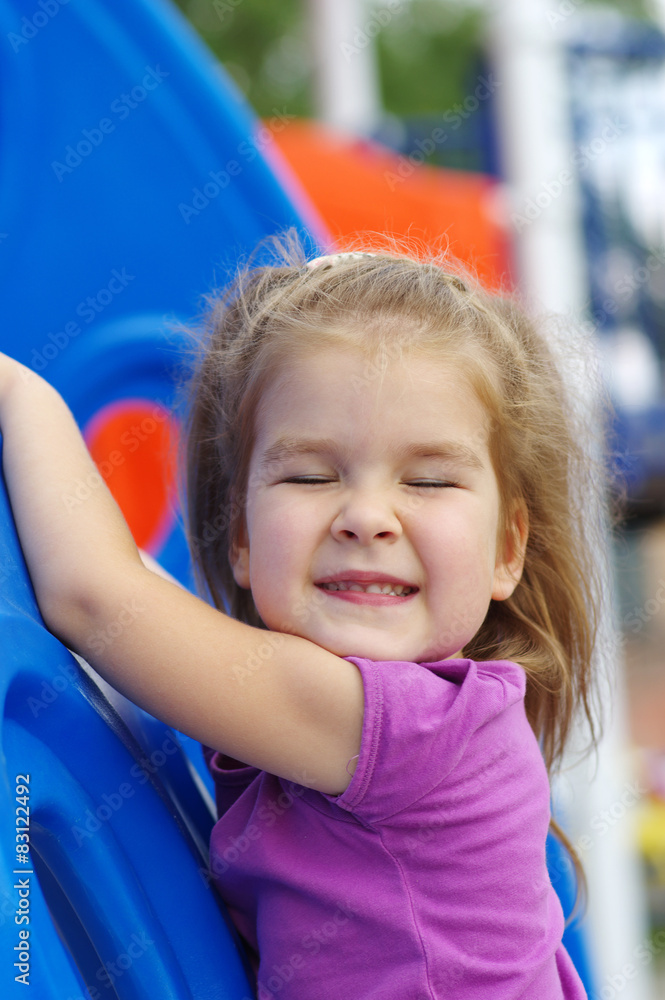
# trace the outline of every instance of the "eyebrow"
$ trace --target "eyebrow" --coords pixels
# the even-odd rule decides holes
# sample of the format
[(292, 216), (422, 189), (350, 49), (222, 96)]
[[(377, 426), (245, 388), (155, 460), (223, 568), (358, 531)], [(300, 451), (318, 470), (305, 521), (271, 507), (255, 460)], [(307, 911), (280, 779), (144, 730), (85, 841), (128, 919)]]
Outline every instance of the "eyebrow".
[[(462, 464), (471, 469), (481, 470), (485, 467), (481, 458), (473, 449), (463, 443), (438, 441), (436, 442), (405, 445), (395, 450), (395, 457), (398, 462), (416, 458), (452, 460)], [(335, 456), (339, 453), (339, 446), (333, 439), (327, 438), (316, 439), (306, 438), (280, 438), (269, 447), (261, 458), (262, 467), (270, 466), (300, 455), (323, 454)]]

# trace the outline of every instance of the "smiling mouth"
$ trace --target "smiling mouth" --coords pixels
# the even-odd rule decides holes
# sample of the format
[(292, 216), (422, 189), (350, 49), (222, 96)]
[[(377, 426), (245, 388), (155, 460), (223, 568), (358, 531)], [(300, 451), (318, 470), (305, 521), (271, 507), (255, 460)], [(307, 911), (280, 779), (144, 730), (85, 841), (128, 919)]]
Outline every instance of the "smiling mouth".
[(320, 589), (331, 592), (344, 591), (398, 597), (406, 596), (417, 591), (418, 588), (406, 585), (375, 582), (377, 583), (363, 584), (353, 581), (336, 581), (317, 584)]

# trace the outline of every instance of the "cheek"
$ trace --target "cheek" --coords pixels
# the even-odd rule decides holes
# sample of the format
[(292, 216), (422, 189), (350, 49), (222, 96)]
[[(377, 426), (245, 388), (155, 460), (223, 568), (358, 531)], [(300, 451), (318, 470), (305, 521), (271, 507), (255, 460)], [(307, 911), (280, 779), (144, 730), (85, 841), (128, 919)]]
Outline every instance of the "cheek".
[(258, 586), (263, 580), (281, 579), (286, 583), (290, 574), (294, 571), (305, 549), (308, 536), (307, 520), (294, 504), (269, 502), (264, 498), (258, 498), (248, 509), (249, 554), (254, 580)]
[[(476, 586), (482, 592), (488, 580), (493, 574), (496, 556), (496, 524), (465, 516), (455, 516), (451, 513), (419, 529), (417, 546), (431, 582), (438, 588), (462, 587), (470, 594)], [(479, 531), (479, 523), (484, 525)]]

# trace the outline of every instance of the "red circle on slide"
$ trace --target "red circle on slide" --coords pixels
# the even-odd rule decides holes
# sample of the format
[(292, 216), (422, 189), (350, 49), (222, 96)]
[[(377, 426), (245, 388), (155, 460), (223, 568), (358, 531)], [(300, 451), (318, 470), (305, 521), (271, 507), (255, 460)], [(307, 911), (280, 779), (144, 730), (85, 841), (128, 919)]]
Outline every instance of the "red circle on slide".
[(176, 477), (175, 459), (178, 437), (178, 423), (163, 406), (148, 400), (133, 399), (113, 402), (101, 410), (87, 423), (84, 436), (91, 455), (123, 513), (137, 545), (155, 555), (163, 545), (172, 527), (175, 516), (173, 505)]

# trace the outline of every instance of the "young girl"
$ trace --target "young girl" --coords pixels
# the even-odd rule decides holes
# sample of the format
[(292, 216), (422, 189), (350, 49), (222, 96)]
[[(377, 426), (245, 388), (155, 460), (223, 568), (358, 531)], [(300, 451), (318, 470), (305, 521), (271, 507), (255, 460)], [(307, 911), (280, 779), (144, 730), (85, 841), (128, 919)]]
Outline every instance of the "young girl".
[[(62, 500), (94, 468), (70, 414), (54, 389), (20, 365), (0, 355), (0, 424), (4, 437), (4, 469), (35, 590), (48, 627), (131, 700), (207, 745), (221, 815), (211, 838), (211, 872), (254, 961), (259, 1000), (425, 1000), (544, 1000), (584, 998), (584, 989), (561, 943), (564, 916), (545, 869), (545, 840), (550, 821), (548, 771), (559, 761), (578, 707), (590, 718), (589, 698), (596, 584), (591, 536), (578, 511), (597, 509), (598, 481), (580, 443), (585, 438), (545, 340), (519, 310), (433, 264), (387, 254), (350, 253), (307, 262), (297, 257), (247, 272), (210, 310), (208, 349), (194, 381), (188, 448), (189, 514), (193, 555), (214, 608), (145, 568), (120, 513), (103, 485), (74, 510)], [(128, 600), (138, 614), (100, 654), (92, 637), (118, 619)]]

